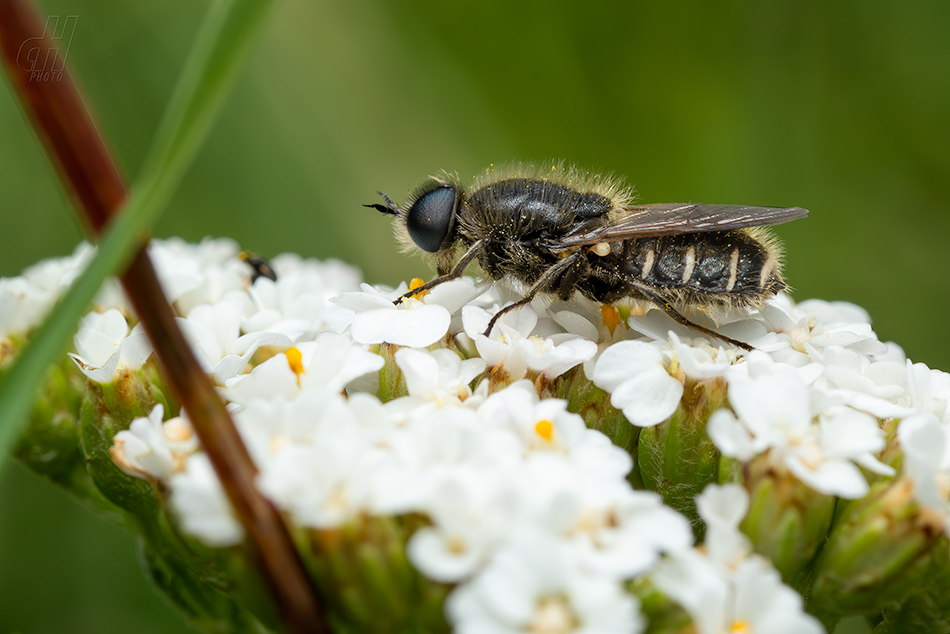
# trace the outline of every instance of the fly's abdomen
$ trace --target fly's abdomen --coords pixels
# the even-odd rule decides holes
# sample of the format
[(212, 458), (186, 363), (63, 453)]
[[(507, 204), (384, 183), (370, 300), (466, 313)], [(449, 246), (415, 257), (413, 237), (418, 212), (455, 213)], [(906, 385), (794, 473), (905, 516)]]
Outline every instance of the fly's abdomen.
[(669, 236), (625, 241), (624, 247), (626, 263), (624, 277), (629, 280), (652, 287), (658, 292), (681, 301), (752, 305), (785, 288), (780, 276), (778, 255), (775, 248), (765, 234), (756, 234), (745, 231), (726, 232)]

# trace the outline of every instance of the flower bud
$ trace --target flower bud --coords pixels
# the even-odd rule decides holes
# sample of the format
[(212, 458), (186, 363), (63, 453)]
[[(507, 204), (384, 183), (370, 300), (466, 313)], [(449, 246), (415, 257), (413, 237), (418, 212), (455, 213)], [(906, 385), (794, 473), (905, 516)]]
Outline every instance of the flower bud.
[(769, 558), (787, 583), (792, 583), (822, 545), (828, 533), (835, 507), (836, 497), (819, 493), (799, 480), (789, 472), (776, 467), (767, 454), (760, 454), (747, 465), (740, 480), (750, 494), (750, 508), (739, 528), (752, 540), (756, 552)]
[(384, 342), (379, 347), (378, 353), (384, 360), (384, 365), (379, 371), (379, 397), (384, 403), (399, 397), (408, 395), (405, 378), (401, 370), (395, 361), (395, 353), (402, 347)]
[(588, 428), (602, 432), (617, 446), (628, 452), (633, 459), (634, 465), (628, 479), (635, 488), (644, 488), (637, 463), (637, 446), (641, 428), (630, 424), (622, 412), (610, 405), (610, 394), (599, 388), (585, 376), (581, 368), (575, 368), (546, 385), (546, 390), (542, 392), (543, 397), (562, 398), (568, 400), (568, 410), (581, 416)]
[(84, 475), (85, 469), (79, 445), (79, 414), (85, 380), (75, 369), (71, 360), (49, 368), (30, 417), (29, 425), (19, 439), (14, 453), (26, 466), (69, 488), (71, 482)]
[(900, 604), (888, 606), (883, 612), (883, 622), (889, 625), (887, 632), (933, 632), (946, 631), (950, 606), (947, 590), (950, 578), (950, 546), (946, 540), (939, 540), (930, 558), (933, 563), (927, 574)]
[(696, 628), (691, 617), (685, 609), (659, 589), (647, 578), (640, 578), (628, 583), (628, 591), (639, 598), (642, 612), (649, 622), (649, 634), (690, 634), (695, 632)]
[(330, 529), (298, 530), (294, 538), (330, 612), (331, 621), (339, 624), (343, 631), (377, 632), (428, 631), (445, 631), (447, 627), (442, 606), (449, 587), (424, 578), (408, 561), (405, 546), (411, 531), (410, 526), (420, 522), (416, 517), (375, 517), (360, 516), (344, 525)]
[(810, 597), (809, 610), (824, 620), (836, 616), (877, 613), (887, 603), (901, 600), (927, 578), (933, 560), (932, 553), (943, 536), (943, 519), (915, 502), (913, 483), (905, 477), (891, 482), (882, 482), (873, 486), (868, 496), (850, 503), (836, 518), (834, 525), (814, 567), (814, 581)]
[(706, 433), (706, 423), (713, 412), (723, 407), (726, 399), (726, 383), (720, 378), (697, 380), (684, 378), (684, 390), (682, 399), (676, 410), (668, 420), (655, 426), (643, 428), (639, 434), (638, 462), (645, 487), (659, 493), (667, 504), (686, 515), (693, 522), (694, 528), (700, 526), (693, 499), (710, 482), (715, 481), (719, 466), (720, 454)]
[(122, 372), (114, 384), (102, 385), (88, 380), (81, 407), (81, 441), (88, 471), (97, 488), (113, 504), (137, 516), (151, 518), (156, 512), (156, 497), (150, 484), (141, 479), (128, 477), (114, 462), (110, 453), (115, 433), (128, 428), (134, 417), (147, 415), (156, 402), (150, 383), (141, 371)]

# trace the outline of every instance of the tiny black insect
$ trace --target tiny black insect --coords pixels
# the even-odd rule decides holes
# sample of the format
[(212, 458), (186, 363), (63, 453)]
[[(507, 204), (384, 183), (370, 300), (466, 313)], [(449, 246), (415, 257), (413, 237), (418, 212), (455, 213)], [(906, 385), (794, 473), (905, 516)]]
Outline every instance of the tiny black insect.
[(548, 169), (518, 165), (488, 171), (471, 187), (465, 187), (456, 176), (444, 172), (426, 181), (399, 207), (383, 193), (384, 204), (364, 205), (393, 216), (396, 236), (407, 250), (421, 250), (433, 260), (439, 276), (402, 296), (396, 302), (461, 276), (474, 260), (489, 278), (524, 290), (523, 299), (496, 312), (486, 332), (488, 335), (501, 315), (528, 303), (540, 292), (566, 300), (577, 291), (595, 302), (612, 303), (625, 298), (650, 302), (684, 326), (749, 351), (751, 346), (689, 321), (679, 310), (691, 308), (755, 308), (786, 287), (781, 274), (781, 248), (777, 240), (763, 227), (808, 216), (806, 209), (702, 204), (632, 205), (633, 191), (618, 180), (555, 164)]
[(260, 255), (253, 252), (241, 251), (237, 256), (250, 267), (252, 271), (251, 276), (251, 284), (261, 277), (265, 277), (273, 281), (277, 281), (277, 275), (267, 259)]

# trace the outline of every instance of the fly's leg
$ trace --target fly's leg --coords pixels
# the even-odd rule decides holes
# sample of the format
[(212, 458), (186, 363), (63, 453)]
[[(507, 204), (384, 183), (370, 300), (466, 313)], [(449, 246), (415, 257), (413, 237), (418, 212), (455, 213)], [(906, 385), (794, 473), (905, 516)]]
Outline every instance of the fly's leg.
[(582, 256), (582, 252), (578, 251), (554, 264), (545, 271), (540, 278), (528, 291), (522, 299), (515, 303), (501, 309), (492, 317), (484, 334), (485, 336), (489, 336), (495, 324), (501, 316), (511, 311), (519, 308), (531, 302), (536, 295), (555, 278), (565, 272), (572, 266), (576, 264)]
[(394, 300), (394, 304), (398, 305), (404, 300), (416, 295), (430, 290), (442, 284), (462, 277), (467, 267), (475, 258), (481, 249), (489, 243), (489, 239), (482, 239), (475, 242), (462, 257), (459, 261), (448, 274), (437, 277), (421, 286), (407, 292)]
[(755, 349), (747, 343), (739, 341), (700, 325), (692, 322), (680, 313), (666, 300), (662, 297), (650, 286), (640, 283), (634, 282), (633, 286), (676, 322), (693, 330), (713, 338), (735, 346), (746, 351), (752, 351)]

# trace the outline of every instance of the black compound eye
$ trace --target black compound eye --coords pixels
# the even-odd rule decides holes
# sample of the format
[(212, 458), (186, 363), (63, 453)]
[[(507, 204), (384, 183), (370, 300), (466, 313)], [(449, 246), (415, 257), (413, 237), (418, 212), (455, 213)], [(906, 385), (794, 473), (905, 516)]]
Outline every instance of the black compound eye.
[(415, 244), (424, 251), (431, 253), (437, 252), (449, 234), (454, 224), (457, 195), (456, 189), (452, 185), (442, 184), (436, 188), (420, 196), (413, 204), (408, 211), (406, 220), (408, 233)]

